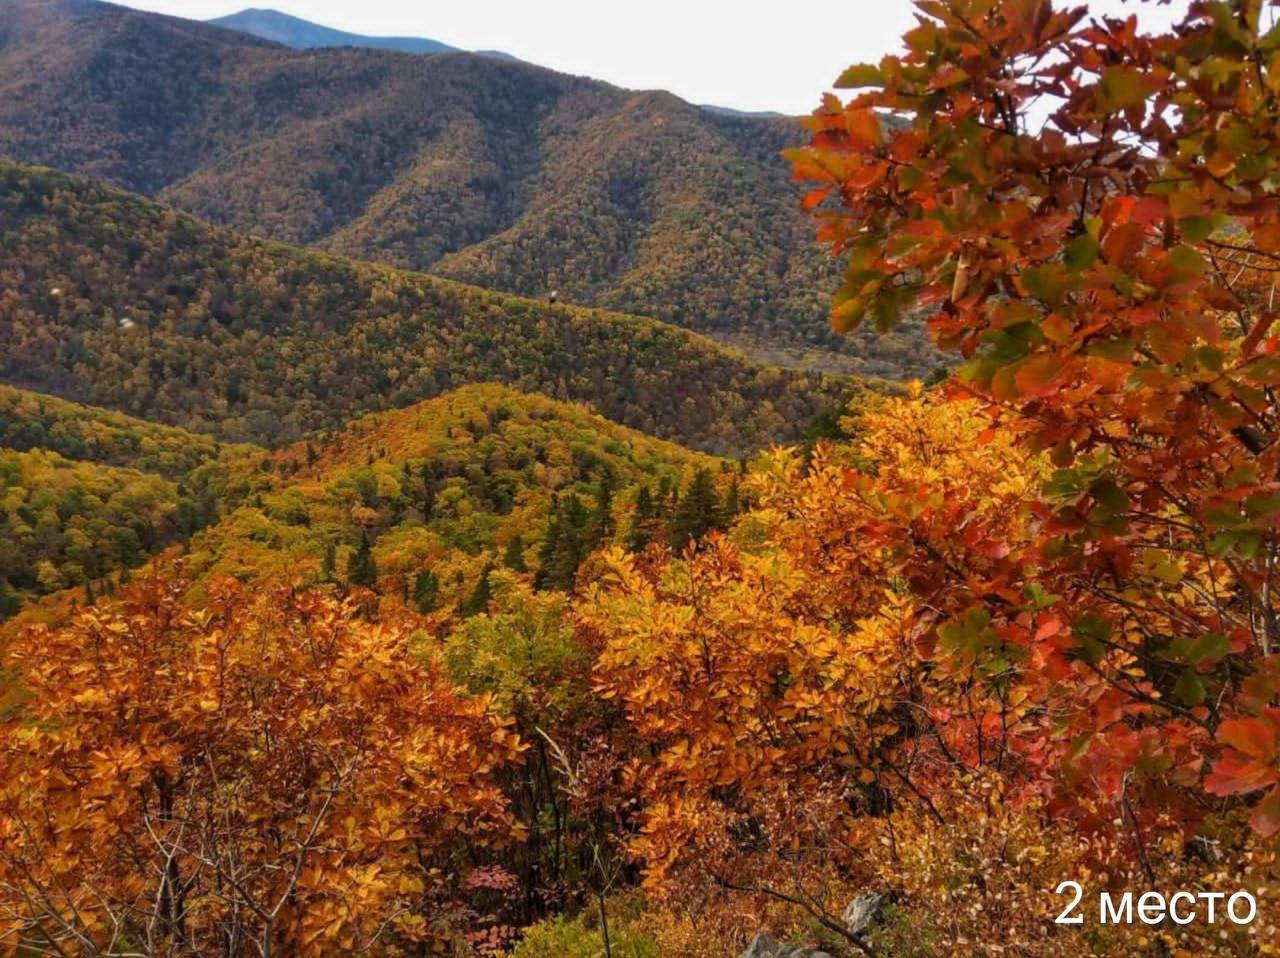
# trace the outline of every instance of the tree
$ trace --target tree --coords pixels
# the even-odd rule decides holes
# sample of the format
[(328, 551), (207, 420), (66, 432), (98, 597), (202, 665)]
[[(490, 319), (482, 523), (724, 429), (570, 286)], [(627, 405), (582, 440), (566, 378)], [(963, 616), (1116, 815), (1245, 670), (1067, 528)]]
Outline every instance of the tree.
[(596, 486), (591, 524), (592, 547), (596, 547), (612, 538), (616, 531), (616, 525), (613, 513), (613, 504), (617, 481), (612, 469), (607, 468), (602, 471)]
[(641, 552), (652, 539), (652, 530), (650, 526), (654, 517), (654, 506), (652, 496), (648, 486), (641, 486), (636, 496), (627, 539), (628, 548), (634, 552)]
[(742, 510), (741, 491), (741, 484), (738, 476), (734, 475), (730, 482), (729, 488), (717, 516), (717, 526), (722, 528), (727, 527), (736, 519)]
[(280, 592), (251, 596), (230, 583), (216, 586), (201, 612), (183, 607), (180, 582), (152, 576), (121, 599), (84, 610), (64, 627), (28, 629), (16, 639), (10, 657), (30, 695), (28, 717), (9, 721), (0, 749), (6, 774), (0, 788), (0, 906), (6, 939), (28, 941), (38, 950), (113, 953), (122, 941), (139, 952), (237, 956), (274, 953), (309, 955), (367, 951), (376, 940), (389, 954), (415, 950), (444, 933), (438, 906), (450, 894), (445, 866), (463, 840), (477, 848), (515, 836), (493, 771), (517, 755), (516, 737), (481, 701), (460, 695), (409, 648), (408, 633), (364, 623), (352, 607), (317, 594)]
[(483, 570), (473, 590), (459, 607), (459, 615), (466, 620), (487, 610), (492, 596), (490, 577), (493, 571), (492, 565), (487, 565)]
[(424, 521), (429, 521), (433, 518), (437, 496), (437, 482), (434, 465), (430, 462), (424, 462), (420, 469), (420, 487), (421, 491), (420, 508)]
[(538, 587), (571, 591), (578, 567), (591, 549), (591, 514), (577, 494), (570, 492), (557, 497), (552, 506), (547, 532), (539, 551), (539, 569), (534, 579)]
[(710, 469), (698, 468), (675, 509), (670, 528), (670, 546), (677, 551), (683, 550), (690, 542), (696, 542), (719, 524), (720, 514), (720, 504)]
[(6, 579), (0, 577), (0, 619), (6, 618), (15, 614), (21, 606), (17, 596), (12, 589)]
[(509, 540), (504, 553), (504, 566), (512, 571), (524, 573), (528, 571), (524, 556), (524, 541), (522, 536), (516, 535)]
[[(1265, 673), (1280, 646), (1275, 604), (1280, 423), (1272, 391), (1280, 382), (1273, 291), (1274, 262), (1280, 256), (1279, 103), (1267, 93), (1277, 67), (1257, 2), (1193, 4), (1176, 31), (1148, 37), (1127, 21), (1089, 18), (1083, 8), (1058, 11), (1048, 2), (953, 0), (927, 6), (902, 55), (846, 71), (840, 86), (864, 89), (845, 105), (830, 96), (811, 121), (812, 145), (793, 154), (797, 175), (819, 182), (806, 203), (824, 208), (821, 236), (848, 264), (832, 318), (842, 330), (866, 321), (890, 328), (914, 309), (929, 309), (935, 339), (967, 359), (949, 388), (988, 401), (992, 428), (1015, 436), (1027, 455), (1046, 453), (1056, 470), (1043, 489), (1033, 543), (929, 630), (993, 689), (1008, 648), (1064, 680), (1033, 690), (1045, 712), (1070, 718), (1026, 743), (1043, 763), (1056, 757), (1117, 802), (1137, 774), (1165, 804), (1140, 807), (1135, 836), (1171, 805), (1179, 819), (1213, 794), (1249, 804), (1254, 825), (1264, 836), (1280, 832), (1280, 751), (1270, 747), (1275, 699), (1242, 693), (1241, 677)], [(1001, 604), (991, 594), (1023, 597)]]
[(367, 533), (362, 533), (359, 546), (348, 561), (347, 577), (349, 585), (375, 589), (377, 582), (377, 568)]
[(412, 598), (414, 605), (420, 613), (426, 614), (435, 610), (438, 606), (440, 586), (438, 578), (431, 569), (423, 569), (416, 573), (413, 583)]

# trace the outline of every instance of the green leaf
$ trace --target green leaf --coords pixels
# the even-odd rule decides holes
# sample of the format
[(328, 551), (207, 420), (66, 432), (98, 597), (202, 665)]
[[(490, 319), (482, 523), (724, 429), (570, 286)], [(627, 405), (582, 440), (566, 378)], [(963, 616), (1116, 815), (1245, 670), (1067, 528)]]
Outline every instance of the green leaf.
[(1199, 253), (1191, 247), (1186, 245), (1179, 245), (1168, 253), (1168, 261), (1175, 274), (1181, 277), (1200, 275), (1207, 269), (1207, 263)]
[(1219, 215), (1207, 215), (1205, 216), (1191, 216), (1180, 219), (1178, 224), (1185, 239), (1191, 242), (1201, 242), (1209, 237), (1221, 224), (1225, 218)]
[(835, 82), (835, 87), (839, 89), (848, 89), (873, 86), (882, 86), (885, 81), (884, 74), (878, 66), (871, 64), (857, 64), (846, 69)]
[(1197, 672), (1189, 668), (1182, 671), (1174, 687), (1174, 694), (1182, 703), (1188, 706), (1197, 706), (1203, 704), (1206, 697), (1206, 691), (1203, 681)]
[(1025, 586), (1023, 591), (1028, 603), (1027, 607), (1029, 611), (1038, 612), (1055, 604), (1061, 597), (1047, 592), (1040, 584), (1032, 582)]
[(1207, 633), (1194, 638), (1184, 636), (1171, 641), (1163, 655), (1169, 660), (1192, 667), (1219, 662), (1229, 654), (1230, 646), (1225, 636), (1218, 633)]
[(1090, 491), (1097, 505), (1093, 512), (1100, 518), (1107, 518), (1127, 512), (1129, 508), (1129, 498), (1122, 488), (1110, 479), (1101, 479), (1094, 484)]
[(1111, 627), (1108, 621), (1095, 613), (1086, 613), (1075, 620), (1072, 626), (1073, 635), (1080, 641), (1080, 655), (1085, 661), (1095, 665), (1101, 661), (1105, 652), (1104, 643), (1111, 638)]
[(1097, 104), (1102, 113), (1112, 113), (1145, 103), (1152, 90), (1155, 82), (1137, 67), (1111, 67), (1103, 70), (1100, 81), (1097, 86)]
[(1096, 261), (1100, 252), (1100, 246), (1096, 240), (1087, 234), (1083, 234), (1068, 243), (1064, 251), (1064, 260), (1067, 266), (1074, 272), (1080, 272), (1092, 266)]

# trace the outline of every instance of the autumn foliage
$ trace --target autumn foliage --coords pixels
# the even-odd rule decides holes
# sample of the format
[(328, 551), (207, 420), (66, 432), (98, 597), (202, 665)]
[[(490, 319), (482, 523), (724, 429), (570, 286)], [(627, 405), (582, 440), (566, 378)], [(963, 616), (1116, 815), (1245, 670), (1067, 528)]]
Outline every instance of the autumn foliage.
[[(1280, 880), (1280, 417), (1280, 333), (1274, 287), (1280, 244), (1280, 3), (1196, 2), (1164, 33), (1041, 0), (922, 0), (902, 53), (848, 71), (809, 122), (813, 142), (790, 156), (823, 240), (846, 269), (832, 312), (838, 330), (924, 320), (959, 369), (937, 388), (858, 398), (823, 441), (762, 454), (748, 472), (645, 445), (633, 435), (535, 414), (543, 401), (481, 390), (265, 456), (260, 472), (288, 475), (198, 541), (189, 561), (221, 561), (252, 583), (267, 564), (305, 573), (298, 587), (256, 595), (222, 584), (190, 593), (160, 574), (63, 626), (26, 629), (6, 654), (25, 695), (0, 754), (0, 939), (34, 949), (187, 954), (421, 954), (430, 947), (478, 955), (728, 954), (762, 926), (845, 955), (1275, 955), (1275, 888)], [(1064, 877), (1097, 891), (1251, 890), (1260, 901), (1253, 925), (1054, 925)], [(841, 910), (868, 891), (880, 895), (876, 921), (850, 928)]]
[(352, 607), (317, 595), (271, 594), (254, 598), (229, 585), (213, 590), (204, 610), (183, 607), (176, 584), (154, 579), (119, 602), (83, 612), (65, 629), (30, 629), (10, 652), (29, 696), (29, 715), (5, 728), (0, 791), (0, 939), (10, 951), (22, 941), (40, 953), (213, 955), (355, 953), (418, 954), (422, 943), (448, 939), (450, 904), (462, 878), (457, 854), (518, 836), (496, 783), (498, 769), (517, 754), (516, 737), (482, 700), (464, 697), (409, 651), (405, 633), (363, 622)]
[[(1033, 525), (1025, 542), (990, 539), (996, 562), (944, 609), (935, 630), (952, 663), (984, 677), (987, 690), (1007, 684), (1019, 662), (1033, 662), (1041, 687), (1029, 691), (1041, 729), (1015, 752), (1056, 771), (1059, 785), (1091, 782), (1117, 800), (1129, 784), (1158, 807), (1180, 802), (1192, 818), (1214, 796), (1238, 796), (1251, 805), (1253, 827), (1267, 838), (1280, 830), (1275, 698), (1278, 635), (1272, 594), (1279, 497), (1273, 388), (1279, 380), (1272, 274), (1280, 255), (1280, 196), (1276, 192), (1277, 40), (1261, 3), (1196, 3), (1176, 32), (1148, 37), (1130, 20), (1089, 19), (1084, 9), (1056, 10), (1049, 2), (967, 2), (926, 3), (904, 54), (846, 72), (842, 86), (867, 88), (843, 106), (833, 98), (812, 118), (813, 146), (795, 156), (798, 175), (821, 181), (812, 206), (835, 194), (839, 204), (821, 208), (822, 236), (849, 264), (834, 313), (836, 324), (895, 323), (911, 309), (929, 309), (936, 339), (967, 359), (951, 391), (981, 398), (994, 430), (1014, 437), (1028, 456), (1045, 456), (1054, 469), (1032, 507)], [(905, 118), (900, 126), (881, 122), (881, 110)]]
[[(853, 444), (818, 452), (811, 464), (784, 452), (759, 477), (766, 545), (754, 555), (721, 541), (647, 576), (624, 557), (584, 615), (611, 639), (600, 665), (601, 691), (624, 702), (656, 754), (636, 761), (650, 799), (638, 848), (656, 885), (690, 864), (724, 887), (786, 898), (818, 917), (830, 917), (819, 876), (917, 886), (884, 870), (878, 840), (904, 865), (902, 835), (882, 835), (876, 821), (927, 831), (937, 859), (977, 813), (1042, 823), (1066, 873), (1070, 834), (1083, 835), (1079, 865), (1117, 886), (1171, 878), (1207, 840), (1212, 866), (1264, 881), (1280, 827), (1280, 663), (1274, 590), (1280, 496), (1274, 388), (1280, 381), (1273, 275), (1280, 260), (1280, 195), (1277, 191), (1280, 43), (1270, 3), (1194, 3), (1180, 26), (1165, 35), (1040, 0), (922, 2), (903, 54), (845, 72), (839, 86), (860, 90), (847, 103), (830, 96), (810, 121), (812, 145), (791, 155), (799, 178), (817, 182), (807, 202), (847, 273), (832, 310), (836, 327), (893, 326), (923, 312), (938, 343), (964, 360), (937, 400), (890, 404), (859, 419)], [(974, 863), (950, 880), (985, 887), (993, 872)], [(961, 799), (980, 786), (996, 797), (988, 810)], [(953, 922), (941, 941), (960, 948), (966, 930)], [(1017, 939), (1030, 951), (1043, 928)]]

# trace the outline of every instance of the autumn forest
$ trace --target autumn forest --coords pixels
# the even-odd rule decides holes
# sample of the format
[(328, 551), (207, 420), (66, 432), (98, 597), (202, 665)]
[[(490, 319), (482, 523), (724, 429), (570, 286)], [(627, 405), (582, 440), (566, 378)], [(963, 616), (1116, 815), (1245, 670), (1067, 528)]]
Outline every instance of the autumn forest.
[(914, 24), (877, 62), (850, 65), (804, 119), (718, 110), (555, 72), (503, 55), (297, 44), (90, 0), (0, 0), (0, 955), (109, 957), (856, 958), (1273, 956), (1280, 942), (1280, 0), (1132, 0), (1121, 17), (1063, 0), (913, 0)]

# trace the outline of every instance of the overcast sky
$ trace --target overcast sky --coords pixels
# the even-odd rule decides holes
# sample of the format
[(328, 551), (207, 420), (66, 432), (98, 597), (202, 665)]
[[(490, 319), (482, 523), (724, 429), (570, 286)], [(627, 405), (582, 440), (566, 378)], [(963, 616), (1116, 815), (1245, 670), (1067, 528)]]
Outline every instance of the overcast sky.
[[(872, 60), (898, 48), (898, 37), (912, 22), (910, 0), (805, 0), (780, 3), (757, 0), (386, 0), (123, 0), (128, 6), (197, 19), (215, 18), (249, 6), (271, 7), (325, 25), (363, 34), (429, 37), (465, 49), (498, 49), (555, 70), (599, 78), (630, 89), (667, 89), (692, 102), (795, 114), (808, 113), (816, 106), (820, 94), (849, 63)], [(1089, 0), (1089, 7), (1101, 12), (1126, 12), (1135, 8), (1134, 0)]]

